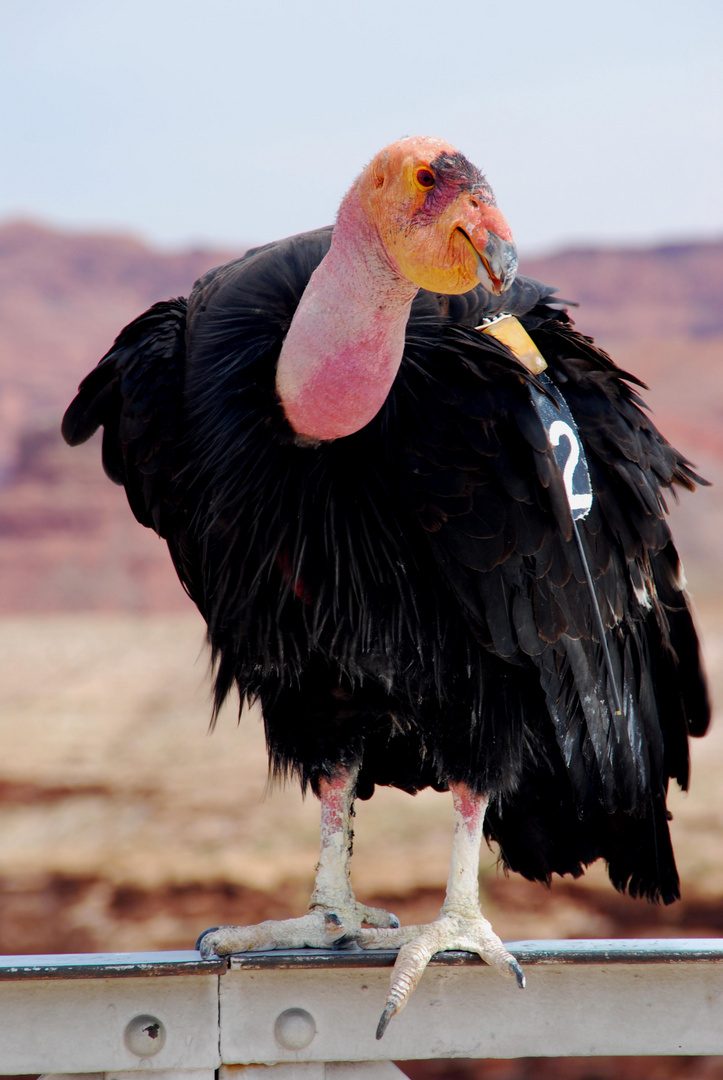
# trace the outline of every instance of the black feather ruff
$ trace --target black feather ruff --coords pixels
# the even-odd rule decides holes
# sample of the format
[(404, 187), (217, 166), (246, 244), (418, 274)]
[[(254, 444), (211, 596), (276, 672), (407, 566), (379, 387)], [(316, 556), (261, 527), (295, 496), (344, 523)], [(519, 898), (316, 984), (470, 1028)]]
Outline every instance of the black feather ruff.
[[(308, 278), (327, 250), (331, 230), (322, 230), (256, 250), (200, 279), (189, 300), (157, 305), (125, 329), (67, 411), (63, 434), (75, 444), (104, 424), (104, 462), (111, 478), (124, 484), (135, 515), (166, 538), (179, 576), (207, 621), (216, 674), (216, 709), (232, 688), (262, 702), (272, 770), (314, 786), (340, 764), (360, 764), (359, 795), (367, 798), (380, 783), (410, 791), (462, 781), (491, 795), (485, 833), (499, 843), (506, 866), (546, 882), (554, 872), (577, 875), (597, 857), (606, 858), (615, 887), (668, 902), (678, 893), (665, 809), (668, 778), (688, 784), (687, 736), (704, 732), (709, 711), (697, 644), (665, 518), (664, 490), (675, 484), (691, 488), (699, 479), (642, 412), (632, 379), (574, 330), (547, 287), (521, 278), (502, 299), (478, 290), (456, 298), (420, 293), (413, 307), (401, 371), (381, 412), (357, 434), (316, 447), (297, 446), (274, 393), (276, 357)], [(527, 390), (535, 380), (501, 343), (473, 328), (503, 308), (521, 317), (549, 364), (548, 374), (564, 394), (583, 440), (595, 497), (591, 512), (579, 525), (610, 655), (607, 667), (561, 477)], [(611, 680), (625, 703), (618, 714)]]

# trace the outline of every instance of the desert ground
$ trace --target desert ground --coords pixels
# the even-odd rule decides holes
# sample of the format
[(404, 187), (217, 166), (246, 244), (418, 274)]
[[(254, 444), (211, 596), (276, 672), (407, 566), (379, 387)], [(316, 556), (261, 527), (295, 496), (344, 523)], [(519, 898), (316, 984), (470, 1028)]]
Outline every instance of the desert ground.
[[(208, 729), (210, 683), (202, 620), (191, 612), (172, 616), (85, 615), (6, 617), (0, 622), (0, 735), (4, 749), (0, 775), (0, 879), (3, 883), (0, 946), (5, 952), (27, 952), (188, 947), (206, 924), (302, 911), (311, 887), (318, 846), (318, 807), (314, 797), (302, 798), (297, 786), (268, 783), (261, 717), (254, 708), (237, 717), (237, 702), (226, 705), (212, 734)], [(616, 895), (597, 865), (578, 882), (560, 879), (549, 890), (500, 873), (494, 850), (483, 851), (482, 878), (488, 912), (504, 938), (606, 936), (618, 933), (715, 935), (723, 930), (723, 726), (693, 745), (693, 782), (689, 793), (672, 792), (673, 836), (683, 883), (684, 901), (665, 910)], [(390, 905), (406, 919), (433, 917), (442, 898), (451, 838), (450, 799), (428, 790), (415, 796), (380, 788), (371, 801), (357, 804), (353, 875), (359, 898)], [(723, 620), (717, 607), (703, 605), (698, 613), (715, 690), (723, 683)]]
[[(239, 723), (235, 706), (225, 707), (213, 734), (208, 729), (210, 683), (202, 620), (191, 612), (185, 615), (89, 615), (7, 616), (0, 621), (0, 735), (4, 749), (0, 778), (0, 948), (7, 953), (188, 948), (206, 925), (301, 914), (310, 891), (317, 848), (317, 805), (313, 796), (303, 801), (297, 788), (268, 785), (261, 718), (256, 710), (244, 712)], [(693, 748), (693, 782), (690, 793), (672, 793), (673, 832), (683, 883), (683, 901), (667, 909), (617, 895), (598, 866), (577, 882), (558, 880), (550, 890), (498, 872), (494, 850), (482, 852), (482, 885), (485, 911), (503, 937), (716, 936), (723, 935), (723, 726), (719, 725)], [(407, 922), (434, 918), (443, 897), (451, 831), (449, 798), (428, 791), (413, 797), (384, 788), (357, 808), (353, 881), (360, 898), (392, 908)], [(404, 1063), (411, 1080), (482, 1080), (630, 1078), (712, 1080), (723, 1077), (723, 1059), (615, 1059), (599, 1060)], [(717, 605), (700, 604), (699, 617), (715, 692), (723, 691), (723, 617)]]

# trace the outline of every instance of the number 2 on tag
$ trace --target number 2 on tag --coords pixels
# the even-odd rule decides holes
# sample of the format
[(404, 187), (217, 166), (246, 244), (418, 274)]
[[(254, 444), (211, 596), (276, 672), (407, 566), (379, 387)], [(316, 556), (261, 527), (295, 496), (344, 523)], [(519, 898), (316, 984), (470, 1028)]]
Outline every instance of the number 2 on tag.
[(575, 492), (573, 478), (580, 457), (581, 449), (577, 434), (565, 421), (556, 420), (550, 425), (549, 432), (550, 443), (554, 446), (559, 446), (561, 439), (567, 438), (569, 446), (569, 453), (563, 469), (563, 481), (571, 510), (589, 510), (592, 504), (592, 492)]

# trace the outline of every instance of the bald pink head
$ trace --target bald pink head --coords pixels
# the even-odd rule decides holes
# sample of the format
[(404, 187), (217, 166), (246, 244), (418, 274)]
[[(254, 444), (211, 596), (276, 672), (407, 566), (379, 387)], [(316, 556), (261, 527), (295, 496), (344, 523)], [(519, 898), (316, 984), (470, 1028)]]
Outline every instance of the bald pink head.
[(419, 287), (443, 294), (465, 293), (481, 283), (496, 295), (510, 286), (516, 270), (516, 256), (511, 232), (482, 173), (450, 144), (433, 137), (399, 139), (376, 155), (342, 201), (329, 252), (313, 274), (297, 308), (279, 358), (276, 387), (289, 424), (300, 436), (313, 441), (339, 438), (361, 429), (379, 411), (393, 383), (403, 354), (405, 330), (412, 301)]
[(434, 137), (406, 137), (381, 150), (365, 169), (348, 195), (347, 200), (360, 200), (368, 217), (375, 225), (386, 252), (401, 274), (420, 287), (442, 293), (464, 293), (481, 283), (496, 294), (509, 287), (516, 271), (516, 254), (509, 226), (497, 207), (492, 190), (482, 173), (450, 143)]

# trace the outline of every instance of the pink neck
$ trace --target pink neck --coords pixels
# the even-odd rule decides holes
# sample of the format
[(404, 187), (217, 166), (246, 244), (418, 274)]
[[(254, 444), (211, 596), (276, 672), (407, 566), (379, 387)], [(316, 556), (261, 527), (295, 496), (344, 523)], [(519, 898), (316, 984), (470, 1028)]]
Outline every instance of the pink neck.
[(349, 435), (366, 425), (381, 408), (389, 392), (401, 362), (406, 324), (417, 287), (395, 269), (386, 255), (374, 223), (369, 219), (355, 186), (342, 203), (329, 250), (311, 278), (297, 308), (278, 361), (276, 388), (290, 426), (299, 434), (313, 440), (329, 440)]

